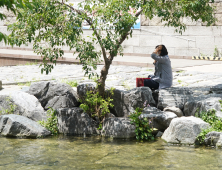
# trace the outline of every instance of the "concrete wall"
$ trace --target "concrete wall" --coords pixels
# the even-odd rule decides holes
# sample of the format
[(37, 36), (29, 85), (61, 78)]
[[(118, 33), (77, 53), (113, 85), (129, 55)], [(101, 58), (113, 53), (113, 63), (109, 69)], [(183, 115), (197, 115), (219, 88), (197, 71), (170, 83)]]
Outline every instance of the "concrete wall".
[[(214, 4), (216, 8), (215, 16), (218, 20), (215, 26), (206, 27), (205, 24), (200, 21), (194, 22), (189, 19), (191, 18), (182, 18), (183, 22), (186, 23), (187, 27), (186, 31), (181, 35), (179, 33), (175, 33), (175, 28), (169, 27), (163, 27), (164, 23), (161, 22), (161, 18), (155, 17), (151, 20), (146, 19), (143, 15), (141, 18), (141, 30), (134, 30), (132, 39), (131, 37), (123, 43), (124, 53), (132, 53), (149, 54), (153, 52), (155, 46), (159, 44), (163, 44), (168, 48), (169, 55), (186, 56), (201, 55), (199, 54), (209, 55), (213, 55), (215, 47), (222, 53), (222, 0), (216, 0)], [(1, 12), (8, 14), (8, 18), (7, 21), (0, 21), (0, 32), (7, 32), (6, 24), (14, 21), (15, 17), (4, 9), (0, 9), (0, 13)], [(86, 30), (84, 34), (86, 35), (91, 33), (93, 31)], [(1, 41), (0, 47), (5, 47), (6, 45)], [(78, 2), (81, 0), (70, 0), (70, 2)], [(31, 46), (29, 44), (29, 49)], [(63, 49), (68, 49), (67, 47)]]

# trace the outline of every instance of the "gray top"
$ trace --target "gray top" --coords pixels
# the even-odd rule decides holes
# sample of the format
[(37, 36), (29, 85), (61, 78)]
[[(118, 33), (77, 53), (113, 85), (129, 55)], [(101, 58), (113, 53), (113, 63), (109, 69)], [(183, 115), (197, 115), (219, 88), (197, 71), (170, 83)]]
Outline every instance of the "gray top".
[(157, 61), (154, 65), (155, 65), (155, 71), (154, 76), (153, 76), (150, 78), (159, 83), (159, 89), (167, 88), (172, 86), (172, 72), (171, 63), (170, 59), (168, 55), (164, 56), (158, 56), (157, 54), (153, 53), (152, 52), (151, 56), (153, 59)]

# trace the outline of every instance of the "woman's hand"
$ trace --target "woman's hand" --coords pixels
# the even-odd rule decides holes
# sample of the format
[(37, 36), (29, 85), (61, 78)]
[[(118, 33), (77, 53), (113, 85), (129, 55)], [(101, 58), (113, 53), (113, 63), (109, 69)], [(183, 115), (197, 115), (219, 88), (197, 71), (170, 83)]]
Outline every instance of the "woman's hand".
[(153, 53), (157, 54), (159, 50), (158, 49), (157, 47), (153, 52)]

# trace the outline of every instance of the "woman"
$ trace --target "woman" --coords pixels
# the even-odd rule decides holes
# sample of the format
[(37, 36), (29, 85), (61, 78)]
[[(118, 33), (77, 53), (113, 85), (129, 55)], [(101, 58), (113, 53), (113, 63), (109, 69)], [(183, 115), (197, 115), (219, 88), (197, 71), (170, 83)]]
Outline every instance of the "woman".
[(152, 52), (151, 57), (155, 60), (153, 64), (155, 65), (155, 71), (154, 75), (149, 75), (148, 79), (149, 78), (152, 78), (150, 79), (144, 80), (144, 86), (148, 87), (152, 90), (167, 88), (172, 86), (172, 74), (171, 61), (170, 61), (166, 47), (163, 45), (157, 45), (153, 53)]

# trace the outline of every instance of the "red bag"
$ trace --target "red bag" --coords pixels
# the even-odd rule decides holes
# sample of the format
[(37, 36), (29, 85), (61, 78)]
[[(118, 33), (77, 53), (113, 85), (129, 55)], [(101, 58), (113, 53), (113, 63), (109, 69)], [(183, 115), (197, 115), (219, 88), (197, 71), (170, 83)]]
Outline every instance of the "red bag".
[(151, 79), (149, 78), (136, 78), (136, 87), (139, 87), (144, 86), (144, 80), (147, 79)]

